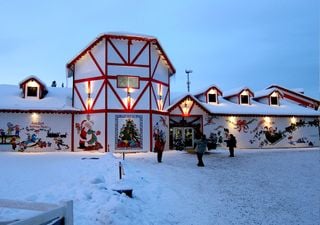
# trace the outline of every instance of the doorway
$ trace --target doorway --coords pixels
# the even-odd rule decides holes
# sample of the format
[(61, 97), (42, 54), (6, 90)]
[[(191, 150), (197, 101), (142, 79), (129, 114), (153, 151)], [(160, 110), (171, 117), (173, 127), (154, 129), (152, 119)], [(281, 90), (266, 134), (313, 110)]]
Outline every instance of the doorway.
[(173, 147), (176, 149), (180, 150), (189, 148), (193, 148), (194, 144), (194, 128), (192, 127), (174, 127), (172, 131), (173, 131), (172, 136), (173, 134)]

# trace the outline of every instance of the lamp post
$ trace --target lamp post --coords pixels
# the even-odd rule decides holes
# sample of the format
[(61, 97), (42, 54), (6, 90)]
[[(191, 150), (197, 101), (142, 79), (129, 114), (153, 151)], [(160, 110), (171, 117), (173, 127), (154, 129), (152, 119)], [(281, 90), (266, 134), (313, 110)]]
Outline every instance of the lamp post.
[(189, 93), (190, 91), (190, 83), (191, 83), (189, 79), (189, 74), (193, 72), (192, 70), (187, 70), (186, 68), (185, 72), (187, 75), (187, 88)]

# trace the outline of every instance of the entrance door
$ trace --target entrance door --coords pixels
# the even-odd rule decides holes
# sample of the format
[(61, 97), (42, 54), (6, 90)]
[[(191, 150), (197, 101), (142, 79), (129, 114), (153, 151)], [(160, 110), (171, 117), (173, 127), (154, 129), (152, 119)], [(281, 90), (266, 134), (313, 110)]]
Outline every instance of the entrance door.
[(173, 143), (175, 148), (181, 150), (185, 148), (193, 148), (194, 140), (194, 129), (191, 127), (177, 127), (173, 128)]

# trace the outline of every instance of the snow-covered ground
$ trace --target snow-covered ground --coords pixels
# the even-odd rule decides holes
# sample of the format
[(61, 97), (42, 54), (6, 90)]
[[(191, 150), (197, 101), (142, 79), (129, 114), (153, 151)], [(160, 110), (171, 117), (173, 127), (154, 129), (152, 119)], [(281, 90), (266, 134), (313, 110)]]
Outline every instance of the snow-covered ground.
[[(291, 225), (295, 224), (314, 225), (319, 224), (320, 218), (320, 162), (320, 149), (316, 148), (302, 149), (237, 150), (235, 158), (229, 158), (226, 150), (218, 150), (204, 156), (205, 167), (201, 168), (196, 166), (196, 156), (185, 152), (175, 151), (165, 151), (162, 164), (156, 163), (156, 154), (148, 153), (128, 154), (123, 162), (124, 166), (124, 174), (123, 179), (119, 181), (118, 164), (123, 159), (121, 155), (94, 153), (0, 153), (0, 160), (1, 169), (0, 178), (0, 198), (44, 202), (58, 203), (64, 200), (74, 199), (74, 219), (76, 225), (96, 225), (107, 224), (124, 225), (179, 224), (183, 225), (240, 224), (248, 225), (255, 224), (272, 224)], [(28, 215), (27, 213), (0, 208), (0, 221)], [(123, 194), (119, 194), (111, 189), (132, 187), (134, 198), (129, 198)], [(89, 159), (96, 156), (100, 159)]]

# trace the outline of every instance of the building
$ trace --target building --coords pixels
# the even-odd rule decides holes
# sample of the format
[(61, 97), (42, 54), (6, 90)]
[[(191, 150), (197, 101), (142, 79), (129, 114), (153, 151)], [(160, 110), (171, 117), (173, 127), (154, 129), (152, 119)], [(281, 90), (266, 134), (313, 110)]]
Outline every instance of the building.
[(204, 133), (210, 141), (209, 148), (226, 147), (224, 141), (231, 132), (237, 137), (237, 148), (256, 148), (311, 147), (320, 145), (319, 126), (320, 112), (318, 111), (319, 101), (306, 96), (301, 93), (276, 85), (271, 85), (264, 90), (254, 93), (249, 87), (244, 87), (223, 93), (217, 86), (211, 86), (193, 95), (186, 94), (177, 99), (168, 109), (170, 116), (170, 149), (181, 148), (181, 142), (184, 143), (184, 148), (193, 148), (194, 140), (199, 133)]
[(211, 86), (193, 94), (188, 93), (175, 99), (171, 99), (170, 77), (175, 74), (175, 69), (157, 39), (149, 36), (113, 33), (107, 33), (99, 36), (67, 64), (67, 77), (72, 80), (72, 88), (47, 87), (37, 76), (29, 76), (17, 85), (0, 85), (0, 89), (3, 99), (0, 103), (0, 151), (53, 151), (57, 150), (74, 151), (86, 151), (95, 150), (99, 151), (126, 152), (153, 151), (155, 137), (162, 136), (166, 141), (166, 149), (182, 149), (193, 148), (195, 140), (200, 133), (205, 133), (210, 140), (210, 148), (225, 147), (224, 140), (229, 133), (233, 133), (237, 139), (239, 148), (294, 147), (320, 146), (319, 139), (319, 101), (309, 97), (296, 90), (291, 90), (274, 84), (259, 92), (254, 92), (247, 86), (224, 94), (217, 86)]

